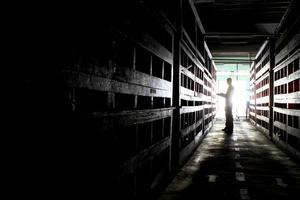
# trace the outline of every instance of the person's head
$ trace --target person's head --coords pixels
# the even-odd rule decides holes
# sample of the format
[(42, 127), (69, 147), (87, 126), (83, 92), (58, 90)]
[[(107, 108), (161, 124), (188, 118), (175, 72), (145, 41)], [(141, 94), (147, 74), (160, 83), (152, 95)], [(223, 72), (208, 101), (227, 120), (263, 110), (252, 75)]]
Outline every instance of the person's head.
[(227, 84), (230, 85), (232, 84), (232, 79), (231, 78), (227, 78)]

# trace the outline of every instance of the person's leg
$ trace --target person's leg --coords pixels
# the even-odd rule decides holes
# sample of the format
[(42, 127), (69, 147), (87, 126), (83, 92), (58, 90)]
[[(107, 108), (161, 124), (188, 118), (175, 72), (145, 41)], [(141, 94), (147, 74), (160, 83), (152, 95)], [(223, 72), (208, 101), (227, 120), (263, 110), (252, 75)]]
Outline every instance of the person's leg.
[(225, 128), (222, 129), (222, 131), (226, 131), (228, 128), (228, 115), (226, 107), (225, 109)]
[(228, 125), (229, 123), (228, 128), (229, 130), (233, 130), (233, 117), (231, 114), (228, 121), (229, 121)]
[(226, 117), (225, 121), (226, 119), (225, 124), (225, 128), (221, 130), (228, 132), (231, 132), (232, 134), (233, 128), (233, 118), (232, 111), (232, 107), (229, 106), (225, 108), (225, 119)]
[(226, 119), (226, 125), (228, 132), (232, 132), (233, 130), (233, 120), (232, 109), (228, 109)]

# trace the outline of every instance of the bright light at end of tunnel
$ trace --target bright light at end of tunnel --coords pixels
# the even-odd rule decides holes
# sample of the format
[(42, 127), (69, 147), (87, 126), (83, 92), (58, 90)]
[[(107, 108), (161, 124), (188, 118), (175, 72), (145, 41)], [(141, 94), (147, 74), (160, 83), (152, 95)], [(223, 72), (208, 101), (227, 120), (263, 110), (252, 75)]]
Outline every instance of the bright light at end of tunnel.
[[(247, 86), (247, 82), (246, 82), (242, 80), (233, 80), (234, 94), (234, 95), (232, 99), (233, 105), (233, 110), (232, 108), (234, 118), (243, 117), (247, 116), (246, 115), (246, 110), (248, 98), (247, 96), (248, 92), (247, 91), (248, 87)], [(217, 99), (217, 110), (218, 110), (217, 114), (217, 118), (225, 118), (225, 99), (222, 97), (218, 96)], [(225, 79), (225, 81), (219, 81), (218, 88), (218, 93), (226, 93), (227, 88), (228, 86)]]

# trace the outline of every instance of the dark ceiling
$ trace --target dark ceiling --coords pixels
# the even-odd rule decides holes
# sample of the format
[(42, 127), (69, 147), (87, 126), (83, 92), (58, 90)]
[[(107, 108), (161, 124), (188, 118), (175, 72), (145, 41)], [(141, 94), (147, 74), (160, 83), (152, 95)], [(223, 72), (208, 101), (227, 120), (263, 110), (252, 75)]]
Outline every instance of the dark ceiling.
[(195, 5), (205, 30), (206, 40), (211, 50), (214, 57), (223, 56), (240, 56), (245, 57), (249, 55), (254, 56), (265, 39), (269, 36), (273, 34), (288, 8), (290, 4), (291, 0), (194, 0)]

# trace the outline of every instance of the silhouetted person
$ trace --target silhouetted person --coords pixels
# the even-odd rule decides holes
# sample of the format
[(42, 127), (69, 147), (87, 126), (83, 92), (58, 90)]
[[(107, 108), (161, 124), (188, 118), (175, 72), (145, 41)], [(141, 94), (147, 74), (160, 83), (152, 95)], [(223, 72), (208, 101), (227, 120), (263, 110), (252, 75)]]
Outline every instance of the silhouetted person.
[(218, 93), (219, 96), (225, 97), (225, 115), (226, 119), (225, 128), (221, 130), (224, 131), (227, 133), (232, 133), (233, 131), (233, 123), (232, 106), (232, 99), (234, 91), (234, 87), (232, 85), (232, 80), (233, 79), (229, 78), (227, 80), (228, 87), (226, 93), (227, 94), (222, 93)]
[(249, 115), (250, 103), (248, 100), (246, 103), (246, 119), (250, 118), (249, 117)]

